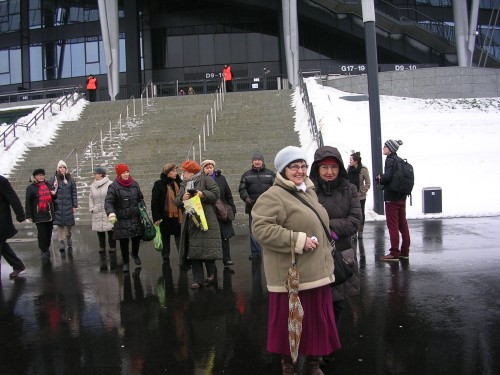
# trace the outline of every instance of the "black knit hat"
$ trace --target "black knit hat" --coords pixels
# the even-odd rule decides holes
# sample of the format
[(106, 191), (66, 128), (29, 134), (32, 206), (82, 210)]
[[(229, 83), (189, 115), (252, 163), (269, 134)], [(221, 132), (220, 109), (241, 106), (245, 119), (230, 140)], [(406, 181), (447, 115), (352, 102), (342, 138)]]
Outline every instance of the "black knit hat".
[(34, 177), (37, 175), (41, 174), (45, 175), (45, 170), (41, 168), (38, 168), (34, 170), (32, 174), (33, 178)]
[(107, 172), (105, 168), (103, 167), (96, 167), (94, 170), (94, 174), (101, 174), (102, 176), (106, 176)]

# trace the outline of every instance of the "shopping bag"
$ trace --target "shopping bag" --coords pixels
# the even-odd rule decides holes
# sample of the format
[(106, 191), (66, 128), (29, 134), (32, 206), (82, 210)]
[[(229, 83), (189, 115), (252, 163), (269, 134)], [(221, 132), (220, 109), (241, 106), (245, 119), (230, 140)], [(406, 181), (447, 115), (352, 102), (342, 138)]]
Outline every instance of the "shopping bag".
[(160, 224), (162, 220), (160, 220), (160, 222), (158, 224), (154, 224), (155, 229), (156, 233), (154, 240), (154, 246), (155, 250), (159, 251), (160, 253), (163, 249), (163, 244), (162, 237), (160, 229)]
[(150, 241), (154, 239), (156, 234), (155, 228), (153, 223), (149, 217), (147, 212), (146, 207), (141, 201), (139, 204), (139, 208), (140, 216), (142, 227), (142, 240), (145, 241)]
[(206, 218), (200, 198), (198, 195), (194, 195), (193, 197), (185, 201), (184, 202), (184, 207), (186, 212), (191, 218), (193, 222), (197, 227), (203, 231), (208, 231), (208, 226)]

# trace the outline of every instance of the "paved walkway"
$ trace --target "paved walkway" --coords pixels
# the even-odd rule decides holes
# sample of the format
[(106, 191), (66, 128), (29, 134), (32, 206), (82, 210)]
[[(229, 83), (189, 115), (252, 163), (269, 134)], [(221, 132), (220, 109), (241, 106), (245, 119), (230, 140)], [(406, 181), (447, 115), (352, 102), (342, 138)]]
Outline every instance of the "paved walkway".
[[(266, 352), (267, 320), (267, 293), (261, 263), (248, 261), (249, 241), (247, 235), (232, 238), (233, 271), (219, 267), (218, 286), (194, 292), (189, 289), (192, 279), (191, 272), (179, 272), (176, 253), (172, 257), (170, 266), (163, 266), (159, 255), (148, 242), (141, 247), (142, 268), (131, 265), (131, 274), (121, 273), (120, 257), (98, 256), (97, 236), (86, 226), (74, 227), (74, 252), (62, 256), (57, 250), (52, 252), (52, 265), (42, 267), (36, 244), (36, 229), (26, 225), (11, 244), (28, 267), (16, 281), (9, 280), (10, 267), (2, 260), (0, 292), (0, 374), (76, 375), (113, 374), (281, 374), (279, 358)], [(360, 241), (362, 294), (350, 300), (342, 318), (340, 334), (343, 348), (335, 354), (335, 361), (322, 369), (327, 374), (500, 374), (499, 350), (500, 346), (500, 262), (498, 217), (411, 221), (412, 250), (409, 262), (384, 263), (379, 260), (389, 246), (384, 222), (367, 223), (364, 241)]]

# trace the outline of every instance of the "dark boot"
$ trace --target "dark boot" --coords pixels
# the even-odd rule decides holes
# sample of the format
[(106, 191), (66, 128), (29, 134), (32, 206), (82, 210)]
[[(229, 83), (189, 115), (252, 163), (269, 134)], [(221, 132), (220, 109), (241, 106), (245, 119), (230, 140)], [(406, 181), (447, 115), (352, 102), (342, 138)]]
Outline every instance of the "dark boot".
[(324, 374), (320, 368), (320, 364), (319, 357), (312, 357), (308, 356), (305, 363), (304, 368), (303, 374), (306, 375), (324, 375)]
[(358, 238), (360, 239), (364, 238), (363, 237), (364, 224), (361, 224), (358, 231)]
[(289, 356), (282, 356), (282, 362), (281, 360), (282, 365), (283, 375), (294, 375), (297, 373), (295, 367), (296, 367), (293, 363), (292, 358)]

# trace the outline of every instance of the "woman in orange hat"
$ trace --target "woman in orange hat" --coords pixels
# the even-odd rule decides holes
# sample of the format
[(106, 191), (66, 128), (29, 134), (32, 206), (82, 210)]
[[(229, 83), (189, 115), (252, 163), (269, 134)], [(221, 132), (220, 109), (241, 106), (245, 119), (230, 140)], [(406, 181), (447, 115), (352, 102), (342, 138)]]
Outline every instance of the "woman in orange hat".
[(139, 203), (144, 201), (144, 197), (137, 182), (131, 177), (127, 164), (117, 164), (115, 168), (117, 176), (114, 182), (109, 186), (105, 201), (105, 209), (110, 223), (114, 224), (114, 239), (119, 240), (121, 253), (123, 260), (123, 272), (129, 273), (129, 242), (132, 242), (132, 256), (136, 265), (140, 267), (139, 249), (142, 233), (142, 228), (139, 209)]
[(184, 202), (196, 195), (198, 195), (201, 201), (208, 225), (208, 230), (203, 230), (198, 227), (192, 219), (190, 214), (184, 211), (181, 229), (180, 257), (180, 266), (183, 267), (190, 263), (192, 265), (193, 279), (192, 289), (199, 289), (203, 283), (204, 274), (203, 267), (204, 262), (207, 272), (207, 277), (204, 281), (208, 284), (216, 281), (216, 271), (215, 260), (222, 259), (222, 248), (219, 225), (213, 206), (220, 195), (219, 187), (215, 181), (204, 174), (199, 164), (192, 160), (189, 160), (182, 163), (181, 167), (183, 180), (179, 192), (174, 201), (177, 207), (184, 208)]

